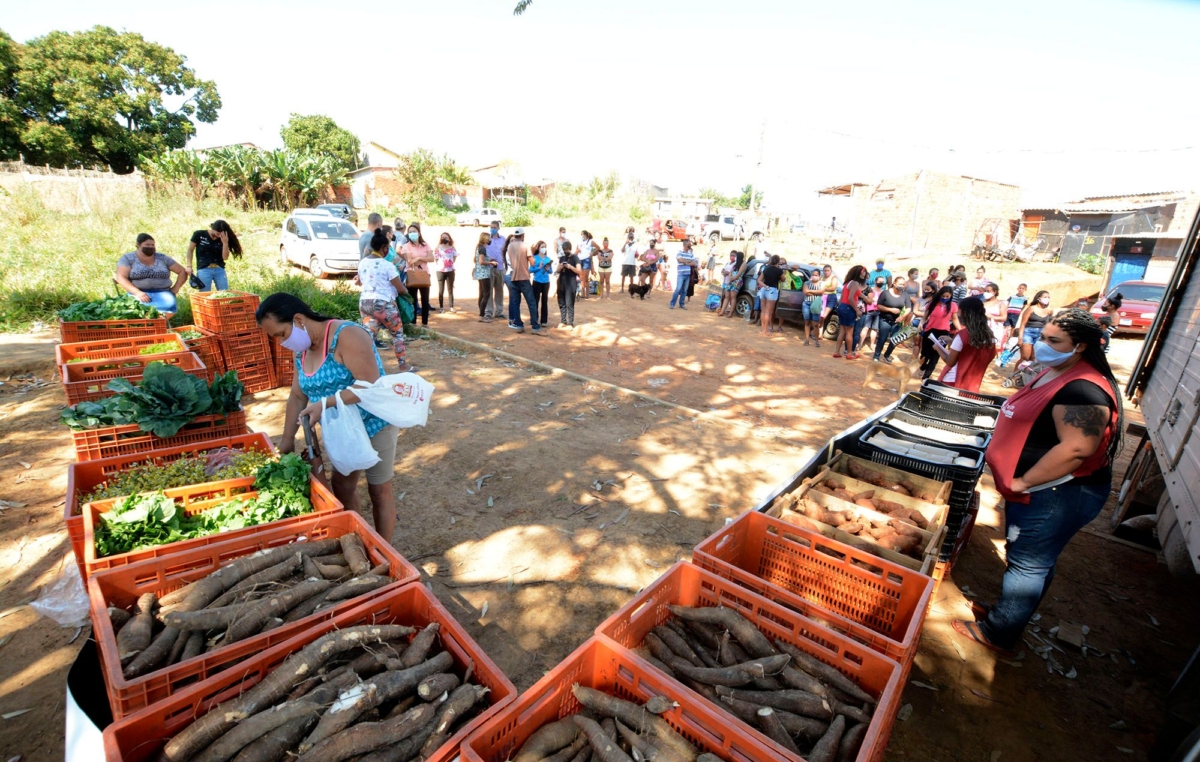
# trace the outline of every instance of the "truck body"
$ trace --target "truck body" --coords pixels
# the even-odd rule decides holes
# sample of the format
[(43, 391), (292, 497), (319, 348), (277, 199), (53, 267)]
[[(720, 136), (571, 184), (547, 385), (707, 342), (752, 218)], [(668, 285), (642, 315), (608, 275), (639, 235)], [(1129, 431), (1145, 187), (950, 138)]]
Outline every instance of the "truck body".
[(766, 219), (740, 219), (734, 214), (709, 214), (700, 225), (699, 237), (712, 242), (724, 240), (762, 240), (766, 231)]

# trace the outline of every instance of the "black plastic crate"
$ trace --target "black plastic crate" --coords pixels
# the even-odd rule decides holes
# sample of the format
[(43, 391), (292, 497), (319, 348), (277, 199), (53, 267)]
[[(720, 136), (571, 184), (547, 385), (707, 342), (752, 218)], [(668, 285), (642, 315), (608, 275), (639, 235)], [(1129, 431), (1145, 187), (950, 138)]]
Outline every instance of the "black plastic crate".
[[(975, 430), (989, 430), (994, 428), (999, 412), (997, 408), (953, 400), (935, 393), (924, 391), (908, 392), (901, 400), (897, 409), (913, 413), (931, 420), (936, 420), (968, 427)], [(976, 419), (981, 416), (991, 419), (991, 426), (983, 426), (976, 423)]]
[(940, 481), (953, 480), (955, 489), (961, 489), (968, 485), (973, 489), (981, 474), (984, 464), (984, 454), (982, 449), (964, 446), (939, 444), (938, 447), (953, 452), (958, 456), (972, 460), (973, 466), (932, 463), (914, 457), (898, 454), (871, 444), (868, 439), (878, 431), (890, 437), (924, 445), (930, 444), (927, 440), (923, 440), (884, 424), (875, 424), (866, 430), (859, 438), (858, 446), (861, 454), (874, 462), (881, 463), (906, 471)]
[[(992, 430), (970, 426), (917, 414), (905, 409), (898, 409), (883, 417), (880, 422), (887, 424), (895, 421), (932, 428), (958, 435), (982, 437), (983, 441), (977, 445), (963, 445), (987, 449), (992, 439)], [(944, 446), (940, 440), (915, 434), (895, 427), (910, 438), (940, 446)]]
[(961, 390), (942, 382), (931, 379), (925, 381), (922, 385), (922, 389), (939, 395), (969, 404), (997, 407), (1001, 406), (1007, 398), (1003, 396), (978, 393)]
[(972, 497), (970, 508), (957, 519), (948, 519), (947, 526), (947, 531), (940, 549), (939, 561), (954, 564), (969, 540), (978, 515), (979, 507), (979, 497), (977, 491)]

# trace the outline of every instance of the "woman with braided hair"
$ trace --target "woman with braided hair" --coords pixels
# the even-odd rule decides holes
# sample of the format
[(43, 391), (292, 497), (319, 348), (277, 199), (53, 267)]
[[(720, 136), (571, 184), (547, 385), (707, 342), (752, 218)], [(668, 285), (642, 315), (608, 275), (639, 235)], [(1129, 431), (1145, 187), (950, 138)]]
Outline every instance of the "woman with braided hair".
[(1103, 328), (1087, 311), (1072, 308), (1059, 313), (1048, 321), (1034, 347), (1035, 358), (1047, 369), (1003, 404), (986, 458), (999, 492), (1005, 498), (1006, 564), (999, 601), (989, 608), (977, 604), (973, 609), (977, 621), (956, 621), (953, 625), (957, 632), (992, 650), (1010, 654), (1045, 595), (1053, 579), (1057, 558), (1075, 534), (1098, 516), (1112, 488), (1112, 465), (1120, 450), (1123, 415), (1120, 393), (1102, 347)]

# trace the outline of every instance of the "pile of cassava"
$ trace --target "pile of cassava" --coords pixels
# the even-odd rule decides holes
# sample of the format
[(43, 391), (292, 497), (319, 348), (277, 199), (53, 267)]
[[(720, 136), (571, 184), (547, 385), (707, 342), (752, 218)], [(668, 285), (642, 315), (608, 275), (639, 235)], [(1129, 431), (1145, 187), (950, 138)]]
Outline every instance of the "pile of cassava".
[(135, 612), (109, 605), (108, 614), (116, 635), (117, 650), (125, 679), (133, 679), (293, 621), (391, 583), (388, 563), (372, 568), (364, 544), (352, 531), (339, 538), (291, 544), (237, 559), (207, 576), (157, 599), (152, 592), (138, 597)]
[(772, 642), (754, 624), (729, 607), (669, 607), (673, 616), (649, 632), (637, 652), (659, 669), (677, 679), (725, 711), (752, 726), (786, 750), (811, 762), (839, 762), (855, 760), (869, 726), (877, 699), (843, 673), (781, 639)]
[(331, 632), (288, 657), (264, 679), (235, 698), (214, 707), (167, 742), (159, 759), (169, 762), (274, 762), (285, 759), (301, 762), (340, 762), (352, 758), (362, 762), (404, 762), (428, 758), (449, 740), (458, 729), (484, 706), (488, 689), (471, 683), (471, 664), (460, 678), (449, 651), (437, 651), (438, 625), (433, 622), (420, 631), (401, 625), (358, 626)]

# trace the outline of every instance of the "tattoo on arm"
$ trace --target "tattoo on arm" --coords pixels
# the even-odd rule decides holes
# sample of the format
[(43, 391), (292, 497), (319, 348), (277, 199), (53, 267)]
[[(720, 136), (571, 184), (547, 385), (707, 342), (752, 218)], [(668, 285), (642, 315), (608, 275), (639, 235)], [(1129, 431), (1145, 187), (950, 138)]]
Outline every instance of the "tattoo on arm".
[(1107, 423), (1106, 409), (1093, 405), (1066, 405), (1064, 411), (1063, 423), (1079, 429), (1088, 437), (1101, 437)]

